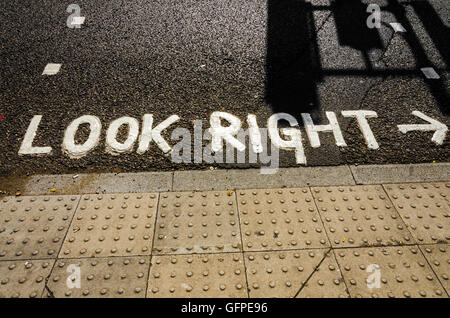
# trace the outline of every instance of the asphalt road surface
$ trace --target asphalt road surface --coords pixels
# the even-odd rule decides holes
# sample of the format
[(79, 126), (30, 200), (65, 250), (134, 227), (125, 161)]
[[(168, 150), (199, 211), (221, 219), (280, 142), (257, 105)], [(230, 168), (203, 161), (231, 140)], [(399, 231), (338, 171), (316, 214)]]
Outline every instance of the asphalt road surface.
[[(307, 165), (367, 164), (437, 162), (449, 162), (450, 143), (445, 126), (449, 126), (450, 56), (450, 5), (448, 0), (421, 1), (379, 0), (362, 1), (340, 0), (149, 0), (43, 1), (5, 0), (0, 2), (0, 176), (51, 173), (150, 171), (181, 169), (204, 169), (213, 166), (228, 168), (261, 166), (260, 163), (226, 163), (194, 162), (176, 163), (152, 141), (146, 153), (137, 153), (139, 138), (135, 139), (130, 151), (116, 155), (107, 151), (106, 132), (111, 122), (123, 116), (136, 118), (141, 135), (144, 114), (153, 114), (154, 126), (175, 114), (180, 118), (161, 134), (171, 147), (177, 142), (171, 139), (172, 130), (181, 127), (193, 132), (193, 121), (202, 119), (203, 129), (209, 128), (211, 113), (226, 112), (239, 118), (246, 129), (248, 114), (255, 114), (259, 128), (267, 127), (267, 119), (275, 113), (287, 113), (295, 117), (299, 123)], [(83, 115), (97, 116), (102, 125), (98, 142), (83, 157), (73, 158), (62, 147), (67, 126)], [(346, 146), (338, 146), (332, 132), (319, 132), (320, 147), (312, 148), (301, 114), (309, 113), (316, 125), (328, 125), (327, 111), (335, 113)], [(355, 118), (344, 118), (341, 111), (366, 110), (376, 112), (378, 117), (367, 119), (379, 147), (370, 149)], [(35, 115), (42, 116), (31, 145), (35, 147), (52, 147), (48, 153), (19, 155), (19, 151), (31, 122)], [(439, 142), (432, 141), (435, 130), (401, 132), (398, 125), (432, 125), (411, 113), (417, 111), (439, 122), (444, 139)], [(368, 28), (366, 22), (369, 17), (367, 6), (371, 3), (379, 4), (382, 11), (380, 28)], [(79, 6), (84, 22), (79, 28), (68, 27), (68, 21), (75, 12), (67, 9), (72, 2)], [(299, 166), (293, 151), (280, 150), (280, 166)], [(84, 144), (91, 132), (89, 126), (83, 123), (73, 136), (75, 144)], [(61, 64), (59, 71), (53, 75), (44, 75), (43, 71), (49, 63)], [(131, 129), (124, 125), (118, 131), (116, 140), (124, 143)], [(420, 69), (431, 67), (441, 78), (429, 80)], [(395, 32), (390, 22), (399, 22), (406, 32)]]

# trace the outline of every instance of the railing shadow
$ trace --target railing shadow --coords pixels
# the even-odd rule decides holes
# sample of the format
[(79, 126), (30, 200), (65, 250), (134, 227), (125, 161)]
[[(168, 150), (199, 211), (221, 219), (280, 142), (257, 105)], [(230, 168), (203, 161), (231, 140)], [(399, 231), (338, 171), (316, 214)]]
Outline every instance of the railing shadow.
[[(266, 102), (271, 108), (273, 112), (285, 112), (299, 118), (301, 112), (313, 112), (321, 109), (317, 86), (327, 76), (365, 76), (370, 77), (405, 76), (411, 76), (424, 78), (429, 90), (444, 114), (449, 115), (449, 93), (442, 77), (438, 80), (426, 80), (419, 68), (434, 66), (427, 55), (427, 51), (422, 45), (411, 23), (407, 18), (404, 5), (395, 0), (388, 0), (388, 5), (380, 8), (385, 12), (391, 12), (407, 31), (398, 35), (403, 36), (413, 54), (417, 66), (416, 70), (393, 68), (375, 70), (369, 57), (368, 52), (373, 49), (385, 49), (378, 30), (368, 28), (366, 22), (369, 15), (366, 11), (368, 6), (359, 0), (333, 0), (329, 6), (315, 6), (304, 0), (268, 0), (268, 17), (267, 36), (265, 98)], [(347, 46), (361, 51), (365, 66), (365, 70), (347, 69), (324, 69), (321, 64), (321, 57), (318, 49), (316, 28), (313, 14), (315, 10), (328, 11), (333, 15), (340, 46)], [(411, 5), (420, 19), (427, 33), (444, 60), (448, 70), (450, 36), (449, 29), (443, 22), (433, 7), (426, 1), (412, 1), (405, 5)]]

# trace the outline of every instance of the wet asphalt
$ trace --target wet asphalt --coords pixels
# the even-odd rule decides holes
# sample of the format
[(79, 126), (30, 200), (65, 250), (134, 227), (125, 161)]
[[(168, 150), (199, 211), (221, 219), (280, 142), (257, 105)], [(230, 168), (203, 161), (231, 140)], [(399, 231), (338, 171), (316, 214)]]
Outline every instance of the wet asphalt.
[[(176, 113), (181, 119), (163, 134), (169, 142), (173, 128), (182, 127), (193, 131), (193, 120), (202, 119), (204, 128), (209, 128), (209, 115), (215, 111), (229, 112), (244, 121), (249, 113), (257, 115), (259, 127), (266, 127), (267, 118), (274, 113), (285, 112), (294, 115), (301, 124), (301, 112), (310, 113), (317, 124), (326, 124), (325, 111), (335, 111), (348, 147), (338, 148), (331, 133), (320, 133), (321, 147), (312, 149), (302, 127), (308, 165), (368, 164), (438, 162), (448, 162), (450, 158), (449, 137), (440, 146), (431, 142), (432, 132), (413, 132), (403, 135), (396, 126), (402, 124), (425, 123), (410, 113), (416, 109), (449, 126), (450, 122), (448, 97), (450, 92), (449, 47), (450, 6), (447, 0), (426, 1), (374, 0), (369, 1), (287, 0), (156, 0), (122, 1), (118, 0), (76, 1), (86, 22), (78, 29), (67, 28), (66, 22), (70, 14), (65, 10), (73, 1), (48, 0), (41, 1), (8, 0), (0, 2), (0, 176), (51, 173), (164, 171), (168, 170), (255, 167), (260, 164), (214, 164), (204, 163), (176, 164), (153, 143), (147, 153), (140, 155), (135, 152), (113, 156), (105, 151), (105, 131), (111, 121), (123, 116), (130, 116), (140, 120), (144, 114), (154, 114), (156, 124)], [(83, 115), (98, 115), (103, 126), (100, 144), (82, 159), (70, 159), (61, 149), (65, 129), (73, 120)], [(369, 150), (355, 121), (341, 116), (341, 110), (375, 110), (379, 117), (369, 121), (380, 146), (379, 150)], [(18, 156), (18, 150), (33, 115), (44, 116), (33, 144), (53, 147), (51, 156)], [(368, 14), (365, 10), (369, 2), (384, 5), (381, 29), (366, 29), (365, 24)], [(296, 166), (293, 151), (280, 151), (280, 166)], [(47, 63), (61, 63), (61, 72), (52, 76), (43, 76), (42, 72)], [(419, 68), (432, 66), (442, 78), (438, 80), (427, 80)], [(394, 33), (388, 22), (401, 22), (408, 32)], [(88, 131), (83, 126), (77, 135), (77, 142), (85, 140)]]

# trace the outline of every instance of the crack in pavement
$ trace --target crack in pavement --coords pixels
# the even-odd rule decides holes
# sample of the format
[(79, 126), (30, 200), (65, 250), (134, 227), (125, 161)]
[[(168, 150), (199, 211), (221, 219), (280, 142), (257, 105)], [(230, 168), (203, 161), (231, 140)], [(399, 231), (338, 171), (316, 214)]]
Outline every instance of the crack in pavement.
[[(387, 65), (383, 60), (387, 51), (392, 43), (393, 40), (397, 34), (398, 33), (393, 30), (392, 29), (392, 34), (386, 45), (382, 51), (380, 57), (374, 62), (377, 63), (383, 63), (386, 68), (387, 66)], [(383, 22), (382, 23), (382, 24), (389, 28), (391, 27), (387, 24), (388, 23)]]
[(306, 280), (301, 286), (297, 292), (293, 297), (294, 298), (296, 298), (300, 293), (303, 289), (305, 287), (306, 287), (309, 281), (312, 277), (319, 269), (319, 268), (325, 259), (329, 256), (331, 251), (332, 251), (332, 248), (329, 248), (324, 254), (323, 258), (322, 258), (318, 264), (314, 269)]
[(47, 292), (48, 292), (48, 296), (46, 297), (51, 298), (56, 298), (52, 290), (49, 288), (48, 283), (49, 279), (51, 275), (52, 271), (51, 271), (47, 277), (45, 279), (45, 283), (44, 287)]

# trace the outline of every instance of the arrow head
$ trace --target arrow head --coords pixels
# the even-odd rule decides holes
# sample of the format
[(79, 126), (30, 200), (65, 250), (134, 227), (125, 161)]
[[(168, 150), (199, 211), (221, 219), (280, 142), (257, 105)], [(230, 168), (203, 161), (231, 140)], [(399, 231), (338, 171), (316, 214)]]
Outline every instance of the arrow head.
[(401, 125), (397, 125), (400, 131), (405, 134), (410, 131), (435, 131), (435, 132), (431, 140), (438, 145), (442, 145), (446, 137), (447, 132), (449, 128), (444, 124), (426, 115), (419, 111), (413, 111), (412, 114), (416, 116), (429, 123), (430, 124), (423, 124)]

